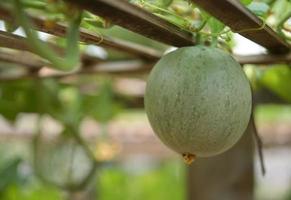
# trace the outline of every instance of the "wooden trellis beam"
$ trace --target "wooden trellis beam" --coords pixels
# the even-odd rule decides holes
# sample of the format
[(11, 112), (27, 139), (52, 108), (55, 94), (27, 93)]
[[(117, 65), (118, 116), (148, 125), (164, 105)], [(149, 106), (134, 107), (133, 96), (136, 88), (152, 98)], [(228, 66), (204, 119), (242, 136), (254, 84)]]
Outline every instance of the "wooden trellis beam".
[[(0, 47), (3, 47), (17, 50), (31, 52), (29, 53), (21, 52), (9, 53), (8, 53), (4, 51), (0, 51), (0, 61), (8, 62), (21, 65), (22, 66), (36, 69), (39, 68), (46, 66), (50, 66), (50, 63), (46, 62), (42, 59), (37, 56), (33, 56), (30, 53), (34, 53), (33, 49), (30, 48), (29, 45), (24, 37), (3, 31), (0, 30)], [(82, 54), (81, 57), (82, 62), (82, 66), (85, 67), (105, 61), (103, 60), (86, 54)], [(48, 45), (61, 55), (64, 54), (64, 49), (52, 43), (47, 43)]]
[(238, 33), (243, 36), (264, 47), (272, 53), (276, 54), (280, 54), (287, 53), (290, 49), (290, 45), (285, 42), (268, 26), (264, 25), (263, 21), (256, 16), (252, 13), (237, 0), (192, 0), (193, 3), (205, 10), (231, 28), (234, 32)]
[[(0, 51), (0, 61), (17, 64), (28, 68), (28, 72), (18, 77), (4, 77), (0, 78), (0, 80), (5, 81), (18, 79), (31, 78), (60, 78), (68, 76), (84, 74), (99, 73), (117, 75), (136, 75), (146, 73), (150, 71), (153, 66), (155, 62), (147, 62), (147, 64), (140, 62), (140, 64), (135, 63), (136, 66), (132, 68), (133, 62), (126, 62), (121, 64), (117, 62), (106, 62), (90, 56), (83, 54), (82, 57), (82, 70), (71, 73), (61, 73), (51, 74), (47, 76), (41, 76), (32, 69), (39, 69), (45, 66), (49, 66), (49, 63), (44, 62), (43, 60), (30, 54), (24, 52), (14, 53), (9, 53), (5, 51)], [(242, 64), (269, 64), (281, 62), (284, 63), (291, 63), (291, 53), (290, 53), (286, 55), (259, 55), (243, 56), (235, 55), (234, 57)], [(0, 46), (14, 49), (18, 50), (34, 52), (28, 46), (24, 37), (19, 36), (6, 32), (0, 31)], [(49, 43), (51, 47), (62, 53), (64, 50), (57, 46), (53, 44)], [(100, 71), (90, 67), (96, 66), (96, 64), (103, 64), (103, 69)], [(115, 67), (113, 67), (114, 70), (112, 71), (112, 67), (113, 63)], [(105, 65), (108, 69), (104, 68)], [(122, 66), (125, 69), (121, 69)]]
[(249, 55), (244, 55), (246, 56), (238, 55), (233, 55), (234, 58), (241, 64), (255, 64), (260, 65), (264, 64), (268, 65), (273, 64), (287, 64), (291, 63), (291, 53), (286, 53), (288, 54), (282, 54), (277, 55), (271, 54), (267, 54)]
[(11, 63), (20, 65), (25, 67), (29, 70), (31, 70), (33, 71), (38, 69), (48, 64), (46, 63), (40, 59), (33, 57), (30, 54), (23, 52), (15, 54), (8, 53), (4, 51), (0, 51), (0, 61), (3, 62)]
[[(83, 29), (80, 29), (80, 41), (89, 44), (100, 46), (117, 50), (128, 53), (135, 56), (146, 60), (150, 60), (150, 61), (159, 59), (161, 53), (154, 49), (145, 46), (130, 42), (122, 40), (106, 37), (108, 36), (102, 36), (98, 34), (93, 33)], [(63, 37), (67, 35), (66, 34), (67, 26), (62, 24), (57, 23), (51, 27), (46, 26), (45, 20), (35, 17), (29, 17), (34, 23), (35, 29), (39, 31)], [(11, 13), (11, 12), (4, 8), (0, 7), (0, 19), (6, 21), (13, 22), (15, 19)]]
[(139, 75), (145, 73), (149, 73), (153, 66), (153, 63), (145, 63), (139, 60), (131, 60), (127, 61), (112, 61), (97, 63), (89, 67), (84, 67), (76, 71), (65, 73), (57, 71), (51, 71), (50, 73), (42, 74), (41, 71), (28, 71), (20, 75), (14, 76), (0, 76), (0, 83), (3, 82), (19, 80), (30, 79), (40, 79), (51, 78), (58, 79), (75, 76), (88, 74), (89, 75), (96, 74), (105, 75), (109, 74), (113, 76), (134, 76)]
[[(239, 63), (244, 64), (267, 64), (286, 63), (290, 63), (291, 61), (291, 53), (283, 55), (272, 55), (268, 54), (254, 55), (244, 56), (238, 55), (234, 55), (234, 57)], [(26, 42), (25, 38), (20, 36), (9, 33), (2, 31), (0, 31), (0, 47), (4, 47), (9, 48), (26, 51), (29, 51), (33, 53), (33, 51), (28, 45)], [(93, 64), (91, 63), (101, 62), (97, 58), (82, 54), (82, 58), (83, 64), (88, 65), (85, 63)], [(63, 52), (64, 50), (57, 46), (53, 44), (49, 43), (49, 46), (55, 49), (57, 50), (55, 51)], [(160, 55), (156, 54), (155, 58), (150, 62), (155, 62), (160, 58), (161, 54), (161, 52)], [(148, 52), (144, 52), (145, 55)], [(28, 63), (26, 64), (30, 65), (32, 64)], [(155, 51), (154, 49), (151, 51)], [(29, 62), (29, 60), (26, 61)], [(122, 47), (125, 48), (127, 47)], [(14, 56), (9, 56), (12, 57)]]
[(120, 0), (67, 0), (68, 3), (73, 3), (80, 7), (88, 10), (95, 14), (103, 17), (111, 21), (115, 24), (119, 25), (127, 29), (145, 36), (158, 41), (177, 47), (188, 46), (194, 45), (195, 43), (191, 33), (189, 33), (166, 21), (148, 12), (141, 8), (129, 3), (128, 1)]
[(30, 49), (26, 42), (23, 38), (23, 37), (13, 34), (3, 31), (0, 30), (0, 47), (4, 47), (8, 48), (21, 50), (26, 51), (31, 51), (31, 47)]
[[(111, 21), (115, 24), (119, 25), (130, 30), (148, 37), (177, 47), (193, 45), (196, 42), (189, 35), (177, 27), (136, 6), (131, 4), (127, 1), (121, 0), (118, 1), (114, 0), (66, 0), (77, 5), (82, 8), (86, 9), (97, 15), (101, 16)], [(236, 0), (191, 0), (196, 4), (207, 11), (230, 27), (233, 31), (238, 33), (268, 49), (272, 53), (277, 53), (279, 54), (286, 53), (290, 50), (290, 46), (286, 43), (267, 25), (264, 26), (262, 21), (248, 10)]]
[[(0, 77), (0, 81), (10, 81), (22, 79), (48, 78), (55, 78), (57, 79), (72, 76), (88, 74), (106, 74), (122, 76), (135, 76), (143, 74), (149, 73), (153, 66), (154, 66), (154, 62), (147, 62), (145, 63), (139, 60), (119, 61), (107, 61), (95, 62), (89, 59), (87, 64), (83, 64), (80, 70), (68, 73), (57, 72), (45, 75), (41, 75), (35, 70), (40, 69), (48, 64), (34, 57), (30, 58), (32, 55), (27, 55), (17, 54), (15, 55), (0, 51), (0, 61), (5, 61), (11, 63), (19, 64), (28, 68), (28, 71), (25, 73), (16, 77)], [(282, 57), (282, 62), (287, 62), (286, 59), (281, 56), (273, 56), (269, 57), (269, 55), (256, 55), (252, 56), (236, 56), (237, 60), (240, 60), (240, 63), (244, 64), (244, 61), (248, 61), (245, 63), (252, 63), (251, 60), (253, 59), (253, 64), (262, 64), (278, 63), (278, 60)], [(289, 62), (291, 62), (291, 54), (289, 54), (285, 57), (287, 57)], [(82, 60), (86, 63), (86, 58)], [(255, 59), (258, 58), (259, 60)]]
[[(112, 38), (103, 38), (97, 35), (81, 30), (81, 41), (91, 44), (96, 44), (102, 46), (113, 48), (117, 50), (121, 50), (130, 53), (135, 54), (135, 56), (154, 62), (159, 59), (162, 54), (153, 49), (125, 41), (120, 40), (116, 40)], [(290, 62), (290, 54), (280, 56), (282, 55), (266, 55), (244, 56), (233, 56), (242, 64), (271, 64), (279, 62), (287, 63)], [(0, 34), (0, 46), (8, 47), (13, 48), (17, 48), (21, 50), (27, 50), (31, 51), (22, 37), (17, 36), (1, 31)], [(66, 25), (57, 24), (53, 27), (46, 27), (44, 20), (37, 18), (32, 18), (38, 30), (60, 36), (65, 36), (66, 29)], [(9, 21), (13, 21), (13, 18), (9, 11), (8, 11), (0, 7), (0, 18)], [(145, 15), (153, 15), (149, 13)], [(130, 4), (130, 6), (137, 7), (135, 6)], [(124, 3), (127, 5), (127, 2)]]

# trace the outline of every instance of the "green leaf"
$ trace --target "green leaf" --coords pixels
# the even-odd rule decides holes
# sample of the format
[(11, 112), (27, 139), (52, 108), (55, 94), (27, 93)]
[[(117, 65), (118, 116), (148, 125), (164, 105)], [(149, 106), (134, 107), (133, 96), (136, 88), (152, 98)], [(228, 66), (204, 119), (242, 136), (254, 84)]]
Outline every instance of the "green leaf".
[(291, 9), (291, 5), (290, 1), (286, 0), (276, 0), (273, 5), (271, 9), (271, 13), (275, 16), (276, 16), (275, 21), (276, 19), (276, 23), (278, 23), (289, 13)]
[(91, 116), (96, 120), (100, 122), (105, 123), (112, 119), (119, 111), (121, 108), (121, 106), (115, 102), (114, 97), (113, 89), (112, 88), (111, 81), (109, 80), (104, 80), (101, 84), (101, 85), (98, 91), (93, 95), (87, 95), (84, 102), (85, 106), (85, 112), (89, 114)]
[(79, 124), (83, 116), (82, 107), (82, 99), (81, 95), (79, 91), (76, 87), (64, 87), (59, 91), (59, 95), (58, 95), (60, 103), (61, 103), (61, 108), (58, 113), (56, 113), (58, 117), (58, 119), (67, 124), (71, 124), (75, 125), (75, 126)]
[(208, 24), (210, 28), (212, 33), (220, 33), (225, 27), (225, 25), (221, 22), (215, 18), (213, 17), (212, 17), (208, 20)]
[(282, 98), (290, 102), (291, 102), (291, 86), (290, 88), (291, 82), (291, 69), (288, 67), (283, 65), (279, 65), (271, 68), (265, 71), (262, 75), (260, 81), (261, 84), (269, 89), (275, 93)]
[(14, 184), (18, 184), (22, 183), (22, 179), (19, 174), (18, 171), (19, 164), (21, 163), (21, 159), (19, 158), (17, 158), (13, 160), (6, 164), (7, 165), (3, 167), (0, 172), (0, 192), (3, 192), (9, 185)]
[(50, 114), (59, 113), (61, 105), (58, 101), (57, 97), (58, 91), (58, 85), (56, 81), (47, 79), (42, 81), (38, 80), (26, 80), (9, 82), (0, 84), (0, 112), (7, 120), (14, 121), (19, 113), (36, 113), (43, 114), (45, 113)]
[(255, 15), (264, 17), (266, 15), (270, 8), (268, 4), (261, 2), (253, 2), (247, 6), (248, 9), (252, 11)]
[(188, 21), (181, 17), (180, 17), (173, 15), (163, 14), (155, 13), (155, 15), (159, 16), (159, 17), (164, 19), (168, 21), (173, 24), (174, 24), (182, 29), (184, 29), (188, 26), (190, 25)]
[(158, 3), (159, 1), (158, 5), (160, 5), (162, 7), (166, 7), (170, 6), (173, 1), (174, 0), (157, 0)]
[(110, 37), (112, 37), (120, 39), (125, 40), (139, 44), (146, 46), (162, 51), (166, 50), (169, 47), (159, 42), (152, 40), (141, 35), (140, 35), (118, 26), (114, 26), (108, 29), (97, 29), (94, 31), (99, 31), (97, 32), (101, 34)]
[(5, 117), (6, 119), (10, 121), (14, 121), (19, 113), (22, 112), (26, 102), (27, 101), (25, 93), (27, 90), (27, 83), (24, 81), (14, 81), (16, 82), (2, 83), (0, 85), (0, 111), (1, 115)]
[[(147, 0), (147, 2), (154, 5), (162, 8), (166, 8), (171, 5), (171, 3), (174, 1), (172, 0)], [(141, 0), (136, 1), (138, 2)], [(133, 2), (135, 2), (134, 0)]]
[(251, 1), (253, 0), (240, 0), (240, 1), (243, 5), (247, 5), (253, 2)]

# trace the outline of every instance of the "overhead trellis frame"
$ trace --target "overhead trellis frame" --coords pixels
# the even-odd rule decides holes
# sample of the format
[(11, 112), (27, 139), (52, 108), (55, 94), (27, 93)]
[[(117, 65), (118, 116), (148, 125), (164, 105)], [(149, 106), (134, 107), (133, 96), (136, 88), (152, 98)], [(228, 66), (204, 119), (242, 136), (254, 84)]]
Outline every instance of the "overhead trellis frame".
[[(242, 64), (262, 64), (287, 63), (291, 63), (290, 49), (290, 45), (286, 43), (267, 25), (263, 26), (263, 22), (244, 7), (239, 2), (230, 0), (224, 1), (220, 0), (219, 2), (210, 0), (191, 0), (197, 5), (201, 7), (230, 27), (234, 31), (265, 47), (273, 54), (253, 56), (233, 56)], [(195, 45), (195, 41), (191, 34), (143, 9), (131, 4), (127, 1), (122, 0), (118, 1), (114, 0), (70, 0), (68, 2), (78, 6), (106, 19), (110, 20), (114, 24), (116, 24), (147, 37), (174, 46), (179, 47)], [(85, 30), (80, 30), (80, 41), (87, 44), (91, 44), (113, 49), (128, 53), (147, 62), (154, 63), (161, 57), (162, 53), (154, 49), (130, 42), (104, 36), (92, 33)], [(36, 29), (40, 31), (63, 37), (66, 33), (66, 26), (58, 23), (51, 27), (45, 26), (45, 20), (35, 17), (31, 17)], [(0, 19), (7, 21), (13, 21), (15, 17), (7, 10), (0, 7)], [(1, 47), (7, 47), (7, 42), (14, 43), (10, 48), (15, 48), (13, 45), (17, 45), (16, 49), (24, 45), (19, 41), (17, 42), (11, 37), (0, 42)], [(146, 65), (146, 69), (142, 68), (136, 68), (136, 72), (148, 72), (151, 65)], [(232, 12), (225, 12), (225, 9), (230, 9)], [(5, 36), (2, 31), (1, 37)], [(28, 49), (19, 49), (22, 50), (30, 50)]]
[(269, 50), (271, 53), (278, 54), (282, 54), (286, 53), (290, 51), (290, 45), (286, 43), (283, 39), (279, 37), (277, 33), (272, 30), (268, 25), (264, 25), (263, 21), (252, 13), (246, 8), (238, 1), (234, 0), (192, 0), (195, 4), (199, 6), (224, 23), (228, 26), (234, 31)]
[[(100, 36), (99, 34), (95, 34), (83, 29), (80, 32), (80, 41), (89, 44), (115, 49), (121, 51), (126, 52), (140, 58), (147, 60), (156, 60), (162, 55), (154, 49), (153, 49), (137, 44), (126, 41), (120, 40), (113, 38), (109, 38), (105, 36)], [(67, 26), (62, 24), (57, 23), (51, 27), (46, 26), (45, 20), (40, 18), (34, 17), (30, 17), (34, 24), (35, 28), (39, 31), (51, 34), (62, 37), (66, 35)], [(15, 19), (12, 13), (5, 9), (0, 7), (0, 19), (7, 21), (13, 22)]]
[[(195, 42), (190, 35), (177, 27), (153, 15), (146, 11), (123, 0), (118, 1), (114, 0), (67, 0), (67, 2), (73, 3), (82, 8), (86, 9), (95, 14), (103, 17), (109, 20), (113, 23), (121, 26), (135, 32), (167, 44), (179, 47), (184, 46), (189, 46), (195, 44)], [(231, 0), (192, 0), (192, 2), (204, 9), (215, 17), (222, 21), (234, 31), (239, 33), (254, 42), (259, 44), (274, 53), (287, 53), (290, 49), (290, 45), (286, 43), (269, 27), (267, 25), (263, 26), (263, 21), (253, 14), (237, 1)], [(232, 12), (227, 12), (228, 10)]]
[[(41, 76), (36, 73), (40, 69), (45, 66), (49, 66), (50, 64), (39, 58), (26, 53), (25, 52), (17, 54), (0, 51), (0, 60), (6, 62), (15, 63), (27, 67), (27, 73), (15, 78), (16, 77), (0, 77), (0, 81), (9, 81), (17, 79), (38, 78), (62, 78), (67, 76), (80, 75), (78, 74), (106, 73), (114, 75), (135, 75), (144, 73), (148, 73), (153, 66), (154, 62), (159, 58), (159, 54), (152, 58), (151, 62), (142, 62), (130, 61), (126, 63), (121, 61), (111, 62), (107, 62), (104, 60), (84, 54), (82, 54), (82, 67), (80, 70), (69, 73), (62, 73), (58, 72), (45, 76)], [(244, 56), (234, 55), (235, 59), (242, 64), (265, 64), (282, 63), (286, 63), (291, 62), (291, 53), (287, 54), (279, 55), (258, 55)], [(33, 53), (33, 51), (26, 42), (25, 38), (20, 36), (9, 33), (0, 30), (0, 46), (22, 51), (27, 51)], [(64, 49), (61, 48), (51, 43), (48, 43), (50, 47), (54, 48), (57, 52), (63, 53)], [(109, 66), (110, 64), (114, 65), (113, 70), (104, 68), (101, 70), (97, 70), (101, 66)]]
[(176, 26), (152, 14), (141, 8), (129, 3), (128, 1), (120, 0), (119, 1), (113, 0), (93, 0), (68, 0), (66, 1), (74, 4), (95, 14), (109, 20), (114, 24), (121, 26), (127, 29), (140, 34), (147, 37), (164, 43), (173, 46), (179, 47), (195, 45), (195, 41), (190, 33), (182, 30)]

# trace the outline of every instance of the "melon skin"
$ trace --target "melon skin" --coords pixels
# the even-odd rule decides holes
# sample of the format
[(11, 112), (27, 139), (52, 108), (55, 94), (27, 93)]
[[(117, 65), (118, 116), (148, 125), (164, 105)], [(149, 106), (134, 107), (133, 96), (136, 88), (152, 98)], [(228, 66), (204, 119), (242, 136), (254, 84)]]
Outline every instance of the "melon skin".
[(194, 47), (184, 47), (167, 54), (160, 59), (151, 72), (148, 78), (145, 95), (145, 109), (150, 123), (155, 133), (165, 145), (172, 149), (180, 154), (191, 154), (201, 157), (207, 157), (219, 154), (231, 148), (242, 136), (248, 124), (251, 113), (252, 98), (250, 84), (240, 65), (228, 54), (220, 49), (202, 46), (196, 46)]

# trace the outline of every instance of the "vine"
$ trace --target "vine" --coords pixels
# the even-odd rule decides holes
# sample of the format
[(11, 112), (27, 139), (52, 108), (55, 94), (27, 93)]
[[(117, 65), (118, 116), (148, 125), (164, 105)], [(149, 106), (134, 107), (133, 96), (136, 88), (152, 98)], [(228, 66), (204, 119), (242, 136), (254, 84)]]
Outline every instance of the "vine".
[(55, 53), (50, 47), (39, 39), (37, 33), (33, 30), (33, 26), (24, 12), (24, 8), (22, 3), (18, 0), (13, 0), (14, 6), (14, 11), (17, 21), (23, 29), (27, 37), (28, 43), (34, 51), (34, 52), (51, 62), (54, 68), (65, 71), (70, 71), (74, 70), (78, 66), (80, 61), (79, 48), (79, 28), (82, 18), (82, 12), (75, 10), (74, 16), (73, 16), (69, 23), (69, 28), (67, 31), (67, 42), (66, 53), (65, 58), (62, 58)]

